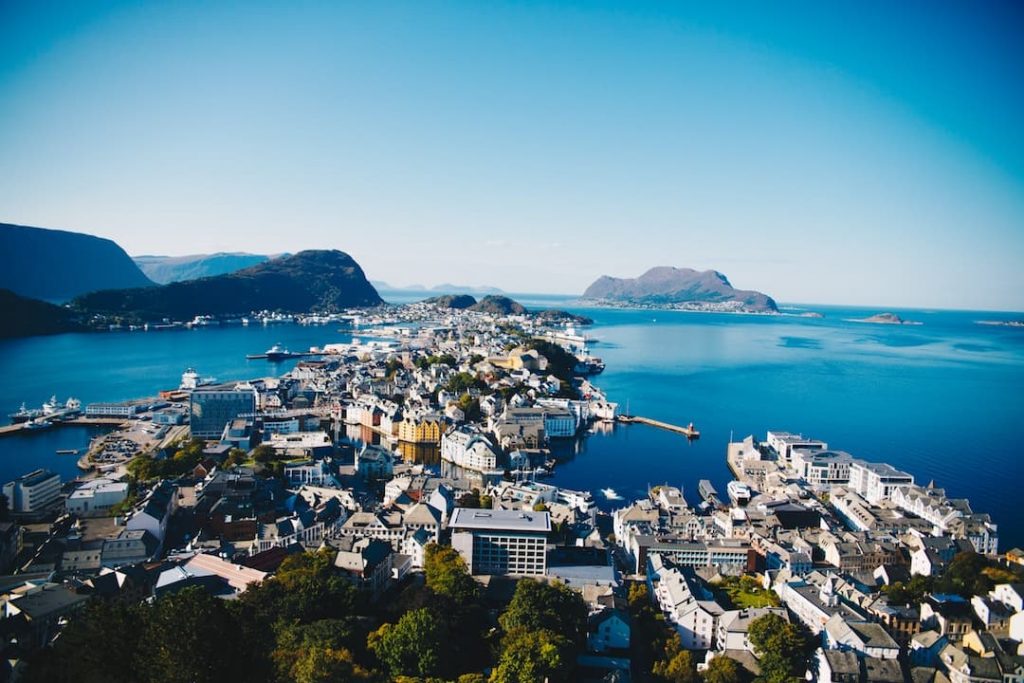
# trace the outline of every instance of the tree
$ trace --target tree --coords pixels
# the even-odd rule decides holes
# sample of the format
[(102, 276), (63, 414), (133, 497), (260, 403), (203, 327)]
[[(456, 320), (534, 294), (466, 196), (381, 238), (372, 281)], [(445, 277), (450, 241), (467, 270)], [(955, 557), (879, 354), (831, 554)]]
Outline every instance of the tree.
[(146, 680), (156, 683), (194, 683), (204, 681), (222, 681), (232, 677), (237, 668), (234, 655), (239, 651), (231, 635), (236, 632), (235, 624), (223, 601), (196, 587), (190, 587), (157, 600), (152, 606), (143, 608), (144, 622), (135, 657), (136, 670)]
[(541, 683), (545, 681), (567, 681), (574, 662), (574, 650), (573, 643), (563, 636), (548, 629), (532, 630), (520, 626), (508, 631), (502, 641), (502, 651), (497, 665), (491, 674), (490, 683)]
[(499, 618), (499, 623), (507, 633), (519, 627), (534, 631), (546, 629), (564, 636), (575, 646), (581, 647), (585, 641), (588, 610), (587, 605), (579, 594), (560, 583), (544, 583), (530, 579), (522, 579), (517, 583), (513, 598), (505, 612)]
[(628, 604), (631, 611), (635, 611), (640, 608), (649, 604), (649, 597), (646, 583), (640, 582), (634, 582), (630, 584), (628, 592)]
[(683, 650), (678, 633), (666, 643), (664, 659), (658, 661), (654, 664), (653, 673), (663, 679), (675, 683), (697, 683), (699, 679), (690, 651)]
[(347, 649), (319, 648), (313, 648), (306, 651), (299, 656), (290, 671), (290, 679), (298, 683), (329, 683), (335, 681), (372, 681), (371, 673), (354, 662), (352, 655)]
[(934, 588), (936, 592), (947, 593), (955, 593), (967, 598), (977, 595), (983, 595), (993, 588), (994, 582), (983, 572), (990, 564), (984, 556), (972, 551), (959, 553), (955, 556), (939, 579), (935, 581)]
[(395, 624), (385, 624), (371, 634), (368, 639), (368, 647), (388, 669), (392, 676), (406, 675), (419, 676), (433, 676), (440, 672), (443, 659), (443, 646), (446, 637), (444, 621), (430, 610), (425, 608), (408, 612)]
[(431, 543), (425, 548), (424, 566), (427, 587), (435, 594), (446, 597), (457, 605), (465, 605), (477, 602), (479, 586), (469, 573), (464, 560), (453, 547)]
[(795, 677), (802, 677), (806, 651), (808, 643), (798, 628), (777, 614), (769, 613), (752, 621), (748, 629), (748, 637), (755, 650), (762, 673), (761, 678), (767, 683), (785, 683)]
[(708, 664), (707, 668), (703, 673), (703, 679), (705, 683), (740, 683), (741, 677), (740, 668), (736, 661), (726, 656), (720, 655), (713, 658)]
[(263, 464), (270, 462), (276, 459), (276, 452), (274, 448), (265, 444), (261, 444), (252, 450), (252, 457), (255, 462)]

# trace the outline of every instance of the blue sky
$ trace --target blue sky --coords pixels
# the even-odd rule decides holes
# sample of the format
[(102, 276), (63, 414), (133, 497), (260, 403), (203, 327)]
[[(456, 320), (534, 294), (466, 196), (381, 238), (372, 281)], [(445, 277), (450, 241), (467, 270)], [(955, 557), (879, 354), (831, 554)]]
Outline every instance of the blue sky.
[(495, 285), (511, 291), (581, 292), (598, 275), (634, 276), (657, 264), (719, 269), (738, 287), (760, 289), (783, 301), (1024, 310), (1024, 49), (1024, 10), (1011, 3), (609, 3), (240, 3), (3, 3), (0, 14), (0, 221), (77, 230), (114, 238), (131, 253), (274, 252), (336, 247), (354, 255), (371, 278), (399, 284), (452, 282)]

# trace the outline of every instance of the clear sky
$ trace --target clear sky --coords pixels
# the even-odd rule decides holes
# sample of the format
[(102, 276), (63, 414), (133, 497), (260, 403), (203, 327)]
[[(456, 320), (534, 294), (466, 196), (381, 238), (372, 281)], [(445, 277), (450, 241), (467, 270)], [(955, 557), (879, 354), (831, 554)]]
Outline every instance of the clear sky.
[(90, 232), (116, 240), (130, 253), (186, 254), (225, 250), (265, 253), (334, 247), (352, 253), (371, 278), (396, 284), (485, 283), (511, 291), (581, 292), (598, 275), (636, 276), (654, 264), (719, 269), (738, 287), (760, 289), (782, 301), (1024, 310), (1024, 4), (990, 2), (722, 3), (360, 2), (0, 2), (0, 221)]

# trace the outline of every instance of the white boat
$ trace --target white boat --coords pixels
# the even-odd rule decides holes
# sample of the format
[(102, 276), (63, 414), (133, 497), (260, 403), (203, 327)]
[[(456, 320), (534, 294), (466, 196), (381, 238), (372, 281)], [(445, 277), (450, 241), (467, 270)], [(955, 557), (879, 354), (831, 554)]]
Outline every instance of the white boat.
[(49, 400), (42, 405), (43, 416), (51, 415), (59, 409), (59, 405), (55, 395), (53, 395)]
[(609, 500), (622, 500), (622, 496), (617, 493), (614, 489), (609, 487), (610, 488), (601, 489), (601, 493)]
[(727, 486), (727, 493), (735, 505), (743, 506), (749, 503), (751, 499), (751, 491), (748, 485), (736, 480), (732, 480)]

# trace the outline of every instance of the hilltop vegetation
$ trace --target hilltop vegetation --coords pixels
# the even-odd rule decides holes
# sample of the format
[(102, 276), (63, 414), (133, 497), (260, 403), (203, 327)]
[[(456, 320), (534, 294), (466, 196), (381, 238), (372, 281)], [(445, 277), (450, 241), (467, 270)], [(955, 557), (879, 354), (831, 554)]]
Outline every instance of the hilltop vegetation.
[(155, 287), (103, 291), (76, 298), (72, 307), (86, 314), (107, 316), (140, 321), (148, 321), (164, 319), (185, 320), (198, 315), (240, 315), (256, 310), (280, 310), (292, 312), (334, 312), (350, 307), (375, 306), (383, 302), (358, 265), (350, 256), (340, 251), (313, 250), (270, 261), (233, 273)]
[(521, 315), (526, 313), (527, 309), (519, 303), (506, 296), (496, 295), (489, 295), (469, 307), (470, 310), (497, 315)]
[(22, 297), (7, 289), (0, 289), (0, 309), (4, 314), (0, 321), (0, 338), (10, 338), (37, 335), (44, 335), (83, 330), (84, 328), (77, 320), (73, 313), (67, 309), (39, 300)]
[(583, 294), (583, 298), (615, 302), (654, 305), (693, 304), (723, 304), (732, 302), (750, 311), (778, 312), (775, 300), (761, 292), (735, 289), (724, 274), (714, 270), (698, 271), (688, 268), (654, 267), (637, 278), (617, 278), (603, 275), (589, 286)]

